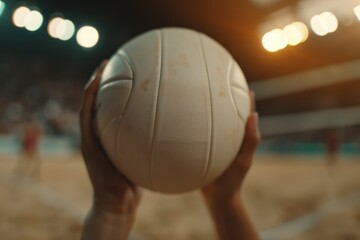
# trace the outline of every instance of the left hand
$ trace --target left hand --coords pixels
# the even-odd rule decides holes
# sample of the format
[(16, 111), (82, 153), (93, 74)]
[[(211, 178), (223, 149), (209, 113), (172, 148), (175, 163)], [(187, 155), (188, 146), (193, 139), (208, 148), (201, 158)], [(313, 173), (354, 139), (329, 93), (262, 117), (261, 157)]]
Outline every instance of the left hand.
[(104, 61), (85, 87), (80, 116), (81, 138), (81, 149), (94, 192), (94, 209), (109, 212), (116, 214), (126, 214), (135, 215), (135, 211), (140, 201), (141, 194), (140, 188), (130, 181), (114, 166), (104, 150), (98, 138), (95, 128), (95, 112), (94, 108), (96, 96), (98, 89), (102, 73), (107, 61)]

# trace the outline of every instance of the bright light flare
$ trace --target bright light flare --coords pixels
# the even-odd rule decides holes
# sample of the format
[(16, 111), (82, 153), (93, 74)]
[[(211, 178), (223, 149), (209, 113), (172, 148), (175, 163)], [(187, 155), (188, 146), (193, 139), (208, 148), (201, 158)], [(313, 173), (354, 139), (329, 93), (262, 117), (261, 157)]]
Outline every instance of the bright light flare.
[(299, 44), (307, 40), (309, 33), (308, 29), (304, 23), (300, 22), (294, 22), (287, 25), (282, 29), (274, 29), (268, 32), (263, 36), (262, 41), (263, 46), (267, 51), (271, 52), (275, 52), (280, 50), (284, 48), (288, 45), (294, 46)]
[(300, 22), (294, 22), (284, 27), (284, 29), (283, 29), (287, 36), (289, 45), (294, 46), (299, 44), (305, 41), (308, 37), (308, 29), (304, 23)]
[(66, 41), (68, 40), (74, 35), (75, 31), (75, 26), (72, 21), (66, 19), (59, 22), (56, 27), (56, 36), (61, 40)]
[(1, 16), (5, 9), (6, 5), (4, 2), (0, 1), (0, 16)]
[(63, 19), (59, 17), (55, 17), (51, 19), (47, 27), (47, 28), (49, 35), (53, 38), (58, 38), (57, 33), (57, 27), (62, 20), (63, 22)]
[(354, 8), (354, 12), (359, 22), (360, 20), (360, 5), (359, 5)]
[(48, 25), (48, 32), (51, 37), (59, 39), (65, 41), (69, 40), (74, 34), (75, 32), (75, 26), (72, 21), (68, 20), (69, 19), (64, 19), (60, 17), (53, 17), (55, 18), (51, 19)]
[(288, 38), (286, 33), (281, 29), (275, 29), (265, 34), (262, 39), (262, 43), (265, 49), (270, 52), (275, 52), (280, 50), (284, 48), (288, 45)]
[(76, 36), (76, 39), (79, 45), (85, 48), (89, 48), (94, 47), (97, 43), (99, 39), (99, 34), (97, 30), (93, 27), (89, 26), (84, 26), (79, 29)]
[(328, 34), (336, 31), (338, 27), (338, 20), (336, 16), (333, 13), (329, 12), (324, 12), (319, 15), (316, 15), (312, 17), (310, 23), (311, 27), (315, 34), (319, 35), (320, 36), (324, 36)]
[(316, 34), (320, 36), (324, 36), (328, 33), (325, 26), (324, 25), (322, 20), (320, 16), (321, 15), (316, 15), (312, 17), (310, 23), (311, 27), (315, 34)]
[(333, 13), (329, 12), (325, 12), (320, 15), (324, 23), (325, 27), (329, 34), (330, 33), (335, 32), (337, 30), (338, 26), (338, 20), (336, 16)]
[(20, 28), (26, 27), (25, 26), (25, 20), (26, 16), (30, 13), (30, 9), (24, 6), (20, 6), (22, 7), (18, 7), (14, 12), (12, 16), (12, 18), (14, 25)]
[(38, 30), (41, 26), (43, 22), (43, 17), (41, 13), (35, 10), (33, 10), (25, 16), (25, 22), (24, 20), (25, 26), (25, 28), (30, 31), (34, 31)]

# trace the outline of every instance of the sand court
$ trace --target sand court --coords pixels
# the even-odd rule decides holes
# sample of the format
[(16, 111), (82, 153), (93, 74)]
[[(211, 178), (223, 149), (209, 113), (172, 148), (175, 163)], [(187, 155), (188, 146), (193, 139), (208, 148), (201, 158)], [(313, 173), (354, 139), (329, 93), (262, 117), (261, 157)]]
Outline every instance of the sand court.
[[(360, 239), (360, 176), (360, 162), (356, 159), (342, 158), (339, 164), (330, 178), (321, 157), (281, 156), (258, 155), (246, 181), (243, 196), (255, 225), (261, 232), (264, 239), (317, 239), (326, 235), (326, 239)], [(0, 165), (1, 188), (0, 193), (0, 238), (7, 239), (79, 239), (83, 219), (91, 204), (91, 189), (81, 157), (77, 154), (69, 156), (42, 156), (41, 175), (40, 179), (23, 178), (13, 172), (16, 156), (3, 156)], [(206, 209), (198, 192), (192, 192), (180, 195), (164, 195), (148, 191), (144, 191), (142, 202), (139, 209), (133, 237), (135, 239), (216, 239), (214, 230)]]

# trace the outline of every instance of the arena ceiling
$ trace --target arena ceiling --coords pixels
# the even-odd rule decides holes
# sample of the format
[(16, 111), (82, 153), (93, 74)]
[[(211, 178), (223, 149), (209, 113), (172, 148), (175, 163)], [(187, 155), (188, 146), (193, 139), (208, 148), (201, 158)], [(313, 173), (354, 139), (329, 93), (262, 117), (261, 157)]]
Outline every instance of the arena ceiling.
[[(101, 1), (86, 1), (82, 0), (74, 1), (67, 0), (59, 1), (47, 1), (33, 0), (26, 3), (37, 5), (45, 14), (48, 19), (53, 12), (60, 12), (68, 18), (80, 23), (89, 23), (99, 28), (101, 40), (95, 49), (85, 51), (74, 44), (62, 44), (47, 37), (46, 29), (38, 34), (33, 34), (17, 31), (10, 27), (0, 30), (3, 52), (8, 54), (14, 53), (42, 57), (58, 64), (72, 64), (85, 73), (89, 73), (94, 66), (104, 58), (108, 58), (121, 44), (140, 33), (154, 28), (174, 26), (193, 28), (209, 35), (224, 45), (239, 63), (250, 83), (303, 72), (309, 70), (359, 59), (360, 47), (358, 43), (360, 36), (360, 22), (344, 24), (334, 33), (324, 37), (320, 37), (310, 33), (307, 41), (297, 46), (287, 48), (275, 53), (268, 52), (262, 47), (259, 26), (268, 20), (275, 13), (285, 9), (295, 12), (300, 0), (267, 0), (269, 4), (260, 6), (259, 2), (265, 0), (201, 0), (165, 1), (161, 0)], [(313, 106), (310, 100), (306, 98), (308, 91), (303, 93), (298, 93), (296, 99), (288, 98), (298, 106), (292, 109), (305, 110)], [(338, 94), (339, 99), (346, 95), (346, 91), (353, 88), (348, 84), (343, 87), (329, 86), (320, 89), (320, 94)], [(273, 104), (263, 104), (262, 106), (274, 105), (285, 106), (283, 111), (288, 111), (290, 104), (284, 104), (283, 98), (277, 97)], [(360, 104), (353, 96), (352, 100), (341, 101), (346, 105)], [(309, 103), (304, 104), (298, 99), (303, 99)], [(18, 3), (8, 3), (12, 8)], [(264, 112), (275, 112), (264, 108)], [(283, 112), (278, 107), (276, 112)]]

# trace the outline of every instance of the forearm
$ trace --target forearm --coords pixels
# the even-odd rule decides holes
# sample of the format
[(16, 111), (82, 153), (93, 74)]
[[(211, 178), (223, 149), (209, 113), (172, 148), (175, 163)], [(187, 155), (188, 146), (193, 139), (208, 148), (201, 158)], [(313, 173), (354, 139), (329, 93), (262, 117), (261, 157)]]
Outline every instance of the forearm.
[(134, 221), (134, 214), (130, 213), (114, 213), (107, 210), (102, 209), (98, 207), (93, 207), (88, 214), (84, 224), (82, 235), (82, 240), (123, 240), (128, 239), (128, 236)]
[(260, 239), (248, 215), (239, 194), (238, 196), (231, 199), (222, 200), (224, 199), (215, 200), (210, 198), (205, 197), (209, 210), (214, 222), (220, 240), (255, 240)]

